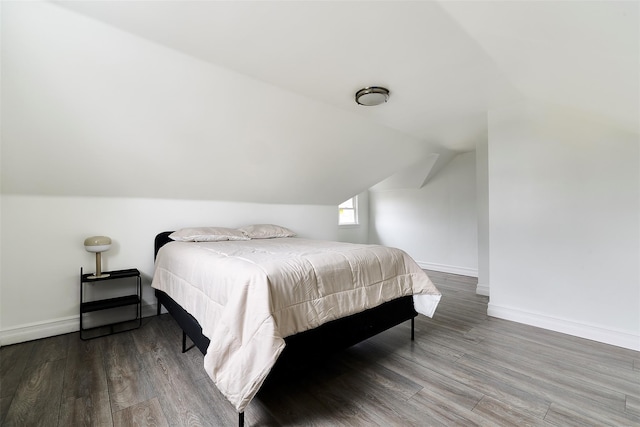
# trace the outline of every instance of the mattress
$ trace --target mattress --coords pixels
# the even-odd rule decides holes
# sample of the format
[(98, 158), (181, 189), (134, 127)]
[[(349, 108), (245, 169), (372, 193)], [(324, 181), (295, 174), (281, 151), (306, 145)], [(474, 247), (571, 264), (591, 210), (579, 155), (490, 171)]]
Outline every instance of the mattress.
[(170, 242), (158, 251), (152, 286), (168, 294), (200, 323), (204, 335), (211, 341), (205, 357), (205, 369), (216, 385), (238, 411), (242, 412), (257, 392), (285, 345), (284, 338), (316, 327), (330, 321), (366, 310), (402, 296), (414, 295), (414, 306), (419, 313), (432, 317), (440, 298), (440, 293), (422, 269), (402, 250), (375, 245), (364, 245), (293, 238), (213, 242)]

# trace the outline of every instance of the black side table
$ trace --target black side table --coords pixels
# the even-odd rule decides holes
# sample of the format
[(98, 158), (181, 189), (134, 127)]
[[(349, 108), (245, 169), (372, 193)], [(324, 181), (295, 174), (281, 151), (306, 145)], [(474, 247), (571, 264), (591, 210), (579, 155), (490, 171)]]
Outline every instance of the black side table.
[[(136, 269), (129, 269), (103, 272), (108, 277), (90, 278), (91, 274), (84, 274), (81, 267), (80, 274), (80, 339), (86, 340), (123, 332), (139, 328), (142, 323), (141, 303), (142, 289), (140, 272)], [(97, 284), (104, 285), (106, 282), (119, 279), (130, 279), (135, 280), (135, 294), (131, 294), (112, 298), (85, 301), (84, 288), (89, 284)], [(88, 313), (122, 307), (131, 305), (136, 305), (136, 317), (112, 323), (89, 328), (83, 328), (83, 322), (84, 316)], [(103, 334), (86, 338), (83, 332), (105, 327), (110, 327), (110, 332)], [(133, 327), (115, 332), (113, 326), (137, 320), (137, 324)]]

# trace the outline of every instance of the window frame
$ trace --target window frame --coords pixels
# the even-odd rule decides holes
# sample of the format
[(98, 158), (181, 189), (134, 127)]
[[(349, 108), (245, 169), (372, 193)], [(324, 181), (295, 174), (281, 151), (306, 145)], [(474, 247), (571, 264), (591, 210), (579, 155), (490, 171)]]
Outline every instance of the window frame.
[[(338, 227), (350, 227), (359, 226), (359, 218), (358, 199), (357, 195), (346, 200), (338, 205)], [(343, 209), (353, 210), (354, 222), (347, 222), (343, 223), (341, 222), (342, 216), (340, 212)], [(341, 206), (350, 201), (352, 202), (353, 207), (343, 207)]]

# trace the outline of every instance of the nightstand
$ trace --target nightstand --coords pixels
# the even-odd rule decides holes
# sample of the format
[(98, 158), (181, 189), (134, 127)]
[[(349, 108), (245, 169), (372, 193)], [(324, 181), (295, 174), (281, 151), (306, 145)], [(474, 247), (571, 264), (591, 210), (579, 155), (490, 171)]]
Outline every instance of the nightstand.
[[(80, 274), (80, 338), (83, 340), (91, 339), (139, 328), (142, 324), (141, 303), (142, 289), (140, 272), (136, 269), (131, 269), (103, 272), (107, 277), (90, 278), (91, 274), (84, 274), (81, 267)], [(126, 306), (135, 306), (136, 314), (134, 318), (120, 320), (118, 321), (88, 328), (84, 328), (83, 324), (86, 316), (97, 311), (108, 310)], [(129, 281), (131, 282), (129, 286), (133, 292), (135, 286), (135, 293), (129, 293), (125, 295), (110, 298), (85, 301), (85, 296), (86, 292), (85, 287), (90, 286), (106, 286), (114, 280)], [(100, 334), (96, 336), (85, 337), (84, 332), (96, 329), (109, 327), (109, 332)], [(130, 322), (134, 322), (134, 326), (121, 330), (114, 330), (115, 325), (123, 325)]]

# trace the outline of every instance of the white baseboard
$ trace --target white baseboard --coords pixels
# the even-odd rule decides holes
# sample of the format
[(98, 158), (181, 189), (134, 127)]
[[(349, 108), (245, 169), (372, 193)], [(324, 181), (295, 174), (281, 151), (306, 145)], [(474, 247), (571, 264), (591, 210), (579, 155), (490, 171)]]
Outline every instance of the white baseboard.
[[(0, 331), (0, 346), (4, 346), (33, 340), (80, 331), (79, 330), (79, 315), (76, 315), (67, 317), (51, 320), (20, 325)], [(156, 305), (142, 305), (142, 318), (156, 315)]]
[(464, 267), (454, 266), (420, 261), (416, 263), (423, 269), (455, 274), (472, 277), (478, 277), (478, 270)]
[(637, 351), (640, 351), (640, 335), (624, 331), (613, 330), (594, 325), (584, 324), (569, 320), (557, 318), (538, 313), (529, 312), (517, 309), (496, 305), (489, 302), (487, 314), (490, 316), (546, 329), (578, 337)]
[(485, 285), (478, 283), (478, 284), (476, 288), (476, 294), (484, 296), (490, 296), (490, 290), (489, 285)]
[(2, 346), (24, 342), (68, 333), (79, 331), (79, 315), (45, 321), (25, 324), (10, 328), (0, 331), (0, 346)]

